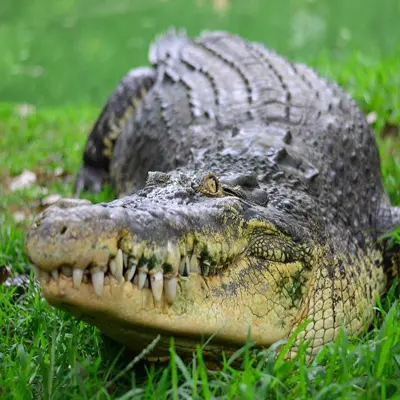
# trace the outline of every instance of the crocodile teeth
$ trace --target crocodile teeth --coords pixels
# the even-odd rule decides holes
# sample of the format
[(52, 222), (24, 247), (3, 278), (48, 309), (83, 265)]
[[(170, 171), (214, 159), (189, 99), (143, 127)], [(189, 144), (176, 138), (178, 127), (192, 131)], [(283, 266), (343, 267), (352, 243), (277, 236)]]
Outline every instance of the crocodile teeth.
[(131, 263), (131, 265), (125, 274), (125, 280), (127, 281), (131, 281), (135, 274), (137, 266), (135, 263)]
[(185, 259), (186, 271), (186, 273), (188, 276), (191, 271), (190, 268), (190, 260), (189, 256), (186, 256)]
[(201, 271), (200, 272), (199, 262), (197, 256), (194, 254), (193, 254), (190, 260), (190, 268), (189, 268), (191, 272), (200, 273)]
[(115, 259), (116, 263), (116, 270), (114, 275), (115, 277), (119, 282), (123, 280), (123, 254), (121, 249), (118, 249), (117, 255)]
[(59, 274), (58, 270), (53, 270), (52, 272), (51, 270), (51, 275), (54, 281), (58, 282), (59, 278)]
[(127, 253), (123, 253), (123, 264), (126, 268), (128, 265), (128, 255)]
[(144, 248), (144, 245), (142, 244), (136, 243), (133, 247), (133, 253), (138, 260), (141, 256), (142, 256)]
[(112, 258), (109, 263), (109, 267), (111, 274), (115, 276), (117, 267), (116, 265), (116, 261), (115, 258)]
[(167, 302), (171, 305), (175, 300), (177, 293), (177, 279), (178, 278), (174, 277), (173, 278), (166, 280), (164, 280), (164, 290)]
[(167, 247), (167, 257), (166, 262), (172, 266), (176, 268), (178, 265), (179, 267), (180, 259), (180, 253), (176, 245), (175, 247), (171, 242), (168, 242)]
[(68, 277), (72, 277), (72, 268), (68, 266), (63, 266), (61, 269), (61, 273), (66, 276)]
[(76, 268), (74, 268), (73, 271), (73, 282), (74, 288), (79, 289), (83, 278), (83, 275), (84, 271), (80, 269)]
[(146, 281), (147, 276), (147, 272), (148, 272), (147, 268), (139, 268), (138, 273), (138, 286), (141, 290), (144, 286)]
[(156, 301), (158, 302), (160, 301), (162, 297), (163, 287), (163, 274), (161, 271), (157, 271), (154, 275), (151, 276), (151, 287), (153, 295)]
[(103, 292), (104, 282), (104, 273), (103, 271), (99, 271), (94, 268), (92, 271), (95, 270), (95, 272), (92, 272), (92, 282), (94, 289), (95, 292), (97, 296), (101, 296), (102, 292)]

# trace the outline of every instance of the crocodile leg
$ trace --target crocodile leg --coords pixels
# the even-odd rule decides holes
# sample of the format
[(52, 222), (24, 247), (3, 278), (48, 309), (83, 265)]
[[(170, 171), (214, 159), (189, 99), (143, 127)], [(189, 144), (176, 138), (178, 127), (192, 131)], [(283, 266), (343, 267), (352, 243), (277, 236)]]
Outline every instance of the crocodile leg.
[(108, 180), (109, 172), (109, 165), (112, 157), (115, 144), (124, 128), (133, 116), (148, 92), (154, 84), (156, 73), (152, 68), (144, 67), (132, 70), (122, 79), (104, 107), (89, 136), (86, 145), (84, 153), (84, 161), (83, 166), (78, 174), (75, 186), (75, 194), (77, 197), (82, 190), (88, 190), (96, 193), (100, 191), (103, 183)]

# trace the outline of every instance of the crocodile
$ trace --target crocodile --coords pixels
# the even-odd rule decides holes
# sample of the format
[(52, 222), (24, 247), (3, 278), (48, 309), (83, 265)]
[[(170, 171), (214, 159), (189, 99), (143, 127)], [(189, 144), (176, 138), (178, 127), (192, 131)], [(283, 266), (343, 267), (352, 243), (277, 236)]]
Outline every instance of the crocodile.
[(296, 337), (293, 349), (307, 341), (310, 357), (336, 338), (342, 327), (354, 336), (368, 329), (378, 297), (386, 291), (399, 266), (379, 237), (400, 224), (400, 208), (391, 205), (382, 183), (379, 154), (371, 128), (354, 100), (337, 85), (321, 77), (309, 67), (291, 62), (262, 45), (225, 32), (206, 32), (193, 39), (182, 32), (171, 30), (156, 38), (149, 49), (150, 66), (133, 69), (122, 79), (104, 107), (88, 137), (75, 189), (77, 194), (84, 190), (99, 192), (107, 182), (115, 189), (116, 197), (113, 201), (94, 204), (87, 200), (75, 198), (61, 200), (38, 215), (27, 232), (25, 243), (27, 254), (36, 271), (48, 302), (97, 327), (106, 335), (135, 351), (140, 351), (157, 336), (161, 337), (151, 356), (159, 360), (168, 357), (171, 336), (180, 355), (190, 355), (197, 344), (209, 340), (203, 354), (210, 359), (231, 353), (249, 340), (259, 347), (267, 347), (304, 327)]

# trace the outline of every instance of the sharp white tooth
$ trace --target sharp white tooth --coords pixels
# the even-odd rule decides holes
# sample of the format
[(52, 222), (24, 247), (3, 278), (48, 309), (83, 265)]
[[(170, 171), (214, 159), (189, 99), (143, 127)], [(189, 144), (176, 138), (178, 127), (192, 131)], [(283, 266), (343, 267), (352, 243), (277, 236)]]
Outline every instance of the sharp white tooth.
[(181, 243), (179, 247), (180, 255), (184, 257), (187, 255), (187, 250), (186, 245), (184, 242), (183, 244)]
[(133, 245), (133, 249), (132, 249), (134, 256), (138, 259), (140, 259), (143, 253), (144, 245), (142, 244), (137, 243)]
[(153, 255), (155, 257), (157, 261), (160, 265), (164, 263), (166, 259), (167, 255), (166, 249), (162, 248), (156, 248), (158, 249), (154, 250)]
[(115, 258), (112, 258), (109, 263), (109, 265), (110, 271), (113, 276), (115, 276), (116, 270), (117, 269), (116, 262)]
[(138, 286), (141, 290), (144, 286), (147, 278), (147, 274), (148, 270), (146, 266), (145, 268), (139, 268), (138, 273)]
[(169, 304), (173, 304), (175, 300), (177, 293), (177, 279), (178, 278), (174, 277), (173, 278), (164, 280), (164, 291), (166, 298), (166, 299)]
[(53, 270), (52, 272), (51, 270), (51, 275), (54, 281), (58, 282), (59, 278), (59, 274), (58, 270)]
[(104, 273), (105, 272), (96, 270), (96, 272), (92, 272), (92, 282), (94, 289), (95, 292), (97, 296), (101, 296), (103, 291), (104, 283)]
[(178, 247), (170, 242), (168, 242), (167, 247), (167, 258), (166, 262), (172, 266), (175, 270), (179, 267), (180, 263), (180, 253)]
[(116, 263), (116, 270), (114, 275), (117, 280), (117, 281), (121, 282), (123, 279), (123, 254), (121, 249), (118, 249), (117, 255), (115, 259)]
[(197, 256), (194, 254), (193, 254), (190, 260), (190, 272), (198, 273), (202, 272), (200, 271), (199, 262)]
[(189, 235), (186, 239), (186, 247), (189, 251), (193, 249), (194, 247), (194, 237), (193, 235)]
[(162, 271), (157, 271), (156, 273), (151, 276), (151, 287), (153, 295), (157, 303), (161, 300), (163, 291), (163, 275)]
[(143, 252), (142, 256), (147, 260), (151, 258), (152, 258), (153, 254), (154, 254), (154, 250), (153, 249), (149, 247), (145, 247), (143, 250)]
[(63, 266), (61, 269), (61, 273), (66, 276), (69, 277), (73, 276), (72, 275), (72, 268), (68, 266)]
[(123, 263), (124, 267), (128, 267), (128, 254), (124, 252), (123, 253)]
[(74, 288), (79, 289), (83, 278), (83, 275), (84, 271), (80, 269), (76, 268), (74, 268), (73, 271), (73, 282)]
[(136, 271), (137, 265), (136, 263), (131, 263), (131, 265), (128, 270), (125, 274), (125, 280), (127, 281), (131, 281), (134, 276)]

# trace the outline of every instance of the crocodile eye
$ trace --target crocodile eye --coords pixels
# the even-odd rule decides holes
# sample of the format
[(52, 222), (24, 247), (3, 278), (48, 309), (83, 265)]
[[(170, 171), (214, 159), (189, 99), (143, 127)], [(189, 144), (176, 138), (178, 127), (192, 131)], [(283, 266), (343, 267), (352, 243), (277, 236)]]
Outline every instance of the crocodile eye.
[(219, 195), (222, 193), (221, 188), (221, 186), (218, 180), (214, 174), (208, 174), (203, 180), (202, 190), (205, 194), (212, 195)]

